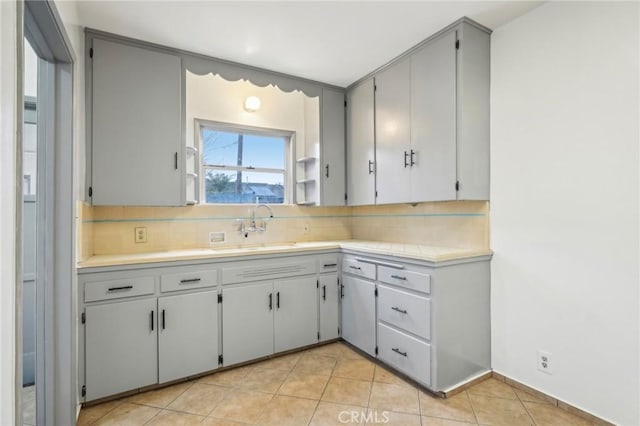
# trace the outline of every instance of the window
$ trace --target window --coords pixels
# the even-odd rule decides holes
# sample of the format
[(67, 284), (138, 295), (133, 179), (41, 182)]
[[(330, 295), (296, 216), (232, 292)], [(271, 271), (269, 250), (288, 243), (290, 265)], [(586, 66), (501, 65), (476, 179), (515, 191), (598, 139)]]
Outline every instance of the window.
[(206, 123), (200, 125), (200, 132), (202, 155), (202, 170), (204, 194), (201, 199), (205, 203), (256, 203), (283, 204), (289, 201), (287, 184), (289, 151), (293, 133), (251, 128), (239, 128), (221, 124)]

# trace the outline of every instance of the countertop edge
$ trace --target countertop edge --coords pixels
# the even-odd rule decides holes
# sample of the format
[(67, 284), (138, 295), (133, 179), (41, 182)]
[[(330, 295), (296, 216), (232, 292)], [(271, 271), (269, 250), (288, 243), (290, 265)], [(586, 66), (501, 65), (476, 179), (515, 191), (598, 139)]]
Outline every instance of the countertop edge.
[[(98, 255), (77, 263), (76, 267), (80, 271), (88, 271), (92, 269), (124, 266), (156, 264), (169, 264), (181, 262), (210, 260), (214, 261), (256, 256), (328, 251), (337, 250), (375, 255), (389, 256), (431, 263), (439, 263), (484, 257), (491, 257), (493, 253), (491, 249), (471, 249), (448, 247), (443, 247), (395, 243), (373, 242), (355, 240), (351, 242), (347, 241), (337, 242), (315, 242), (302, 243), (298, 246), (278, 246), (242, 249), (238, 248), (217, 251), (204, 249), (200, 250), (179, 250), (163, 252), (136, 253), (120, 255)], [(428, 255), (419, 253), (421, 246), (444, 251), (440, 254), (433, 254)], [(415, 250), (402, 250), (378, 246), (387, 245), (398, 244)]]

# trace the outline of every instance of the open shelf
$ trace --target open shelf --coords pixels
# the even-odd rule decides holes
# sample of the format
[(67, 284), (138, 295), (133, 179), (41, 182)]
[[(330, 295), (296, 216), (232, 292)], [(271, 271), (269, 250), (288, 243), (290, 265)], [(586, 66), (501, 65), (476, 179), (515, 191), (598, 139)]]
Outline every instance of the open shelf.
[(304, 163), (311, 162), (317, 160), (317, 157), (303, 157), (296, 160), (297, 163)]

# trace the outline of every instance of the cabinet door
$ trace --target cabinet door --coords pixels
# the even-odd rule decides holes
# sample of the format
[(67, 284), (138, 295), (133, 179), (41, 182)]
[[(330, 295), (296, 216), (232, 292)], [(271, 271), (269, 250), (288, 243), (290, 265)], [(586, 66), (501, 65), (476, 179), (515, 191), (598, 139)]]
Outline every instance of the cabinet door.
[(456, 68), (455, 30), (433, 41), (411, 56), (411, 94), (412, 148), (414, 152), (414, 164), (412, 171), (411, 197), (413, 202), (428, 201), (455, 200), (456, 162)]
[(199, 293), (194, 293), (158, 298), (159, 362), (159, 382), (163, 383), (214, 369), (218, 366), (218, 307), (216, 290)]
[(181, 168), (182, 136), (181, 57), (99, 39), (94, 39), (92, 65), (92, 204), (98, 205), (182, 205), (182, 181)]
[(323, 341), (334, 339), (339, 336), (338, 330), (339, 324), (339, 294), (337, 273), (331, 274), (320, 275), (319, 280), (319, 295), (320, 317), (320, 340)]
[(317, 342), (318, 324), (317, 281), (315, 277), (302, 277), (298, 278), (286, 279), (276, 281), (274, 285), (275, 321), (275, 353), (312, 344)]
[(347, 183), (348, 205), (366, 205), (375, 203), (375, 150), (374, 117), (374, 87), (373, 78), (370, 78), (347, 93)]
[(410, 58), (406, 59), (379, 73), (375, 78), (375, 107), (376, 151), (376, 204), (408, 202), (411, 198), (411, 182), (410, 135), (411, 115), (410, 108), (411, 98), (410, 75)]
[(375, 286), (373, 282), (368, 281), (347, 275), (343, 275), (342, 281), (343, 287), (342, 291), (343, 295), (341, 307), (342, 317), (342, 337), (350, 343), (371, 355), (375, 356), (376, 337), (375, 334), (376, 321), (375, 316)]
[(271, 281), (253, 284), (224, 287), (222, 291), (223, 299), (222, 307), (223, 343), (223, 360), (225, 366), (239, 363), (273, 354), (274, 350), (273, 341), (274, 334), (273, 309), (275, 309), (275, 299), (273, 293), (273, 283)]
[(158, 383), (157, 364), (157, 331), (156, 298), (139, 300), (106, 304), (86, 307), (85, 341), (86, 397), (87, 401)]
[(336, 206), (345, 205), (346, 184), (345, 179), (346, 172), (345, 167), (345, 121), (344, 92), (323, 88), (321, 113), (322, 145), (322, 167), (321, 171), (322, 193), (321, 204), (327, 206)]

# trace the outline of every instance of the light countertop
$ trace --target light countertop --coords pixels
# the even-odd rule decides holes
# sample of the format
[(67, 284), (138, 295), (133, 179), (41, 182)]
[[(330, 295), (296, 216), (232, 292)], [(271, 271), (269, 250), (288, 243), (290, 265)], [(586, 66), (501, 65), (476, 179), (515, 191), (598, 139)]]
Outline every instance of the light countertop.
[(436, 262), (440, 262), (489, 255), (493, 254), (490, 249), (476, 249), (432, 246), (425, 245), (351, 240), (346, 241), (331, 241), (245, 245), (241, 246), (229, 245), (210, 248), (175, 250), (156, 252), (123, 254), (105, 255), (97, 255), (78, 263), (78, 268), (86, 268), (163, 262), (211, 259), (254, 255), (318, 251), (322, 250), (341, 249), (366, 252), (366, 253), (387, 255)]

